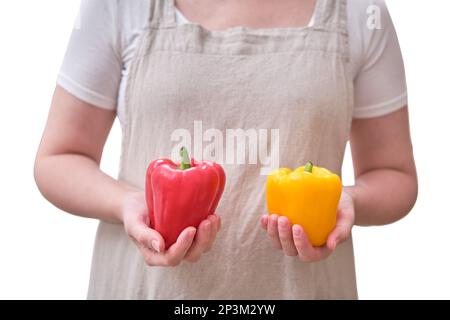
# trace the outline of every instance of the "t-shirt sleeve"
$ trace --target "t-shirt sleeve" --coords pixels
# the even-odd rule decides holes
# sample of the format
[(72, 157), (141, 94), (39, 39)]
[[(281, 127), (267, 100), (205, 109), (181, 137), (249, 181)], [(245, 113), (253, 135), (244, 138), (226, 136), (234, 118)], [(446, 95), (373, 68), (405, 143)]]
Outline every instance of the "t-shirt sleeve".
[[(355, 100), (354, 118), (367, 118), (376, 117), (388, 114), (397, 110), (407, 105), (407, 90), (404, 66), (401, 51), (395, 29), (387, 8), (385, 2), (381, 0), (370, 1), (371, 5), (365, 7), (363, 18), (360, 22), (360, 32), (363, 50), (362, 52), (360, 65), (354, 81), (354, 94)], [(378, 15), (380, 17), (378, 26), (376, 19)]]
[(82, 0), (79, 15), (79, 22), (73, 30), (57, 80), (57, 84), (78, 98), (95, 106), (111, 110), (115, 109), (117, 105), (117, 97), (121, 79), (122, 61), (118, 46), (116, 20), (116, 1), (104, 0)]

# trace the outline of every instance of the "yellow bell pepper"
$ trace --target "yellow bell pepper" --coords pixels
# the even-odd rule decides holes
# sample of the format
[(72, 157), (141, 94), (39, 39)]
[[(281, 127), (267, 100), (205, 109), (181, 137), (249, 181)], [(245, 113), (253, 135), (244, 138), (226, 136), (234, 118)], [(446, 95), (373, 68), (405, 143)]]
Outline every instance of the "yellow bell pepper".
[(310, 161), (307, 165), (300, 167), (293, 171), (286, 168), (277, 169), (268, 176), (266, 187), (266, 197), (268, 210), (270, 214), (276, 214), (287, 217), (293, 225), (296, 224), (302, 226), (313, 246), (321, 246), (325, 244), (328, 236), (335, 227), (337, 214), (337, 209), (342, 190), (342, 185), (339, 176), (324, 168), (314, 166)]

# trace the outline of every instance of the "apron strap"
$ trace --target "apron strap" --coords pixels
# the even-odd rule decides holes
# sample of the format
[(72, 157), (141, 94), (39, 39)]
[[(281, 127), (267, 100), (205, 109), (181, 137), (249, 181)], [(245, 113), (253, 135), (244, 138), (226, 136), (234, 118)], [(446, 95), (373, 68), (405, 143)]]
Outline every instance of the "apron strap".
[(334, 32), (338, 32), (344, 34), (348, 34), (347, 27), (347, 0), (316, 0), (316, 13), (314, 29), (319, 30), (324, 30)]
[(150, 3), (149, 26), (157, 28), (168, 28), (176, 26), (175, 4), (175, 0), (150, 0), (149, 3)]

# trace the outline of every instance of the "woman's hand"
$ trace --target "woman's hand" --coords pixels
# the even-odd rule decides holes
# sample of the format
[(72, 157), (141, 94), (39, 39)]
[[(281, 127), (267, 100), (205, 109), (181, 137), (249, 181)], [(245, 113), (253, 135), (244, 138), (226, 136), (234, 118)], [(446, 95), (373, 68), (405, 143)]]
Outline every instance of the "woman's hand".
[(202, 254), (208, 251), (212, 246), (221, 225), (220, 218), (216, 215), (211, 215), (200, 224), (198, 229), (191, 227), (186, 228), (179, 236), (176, 243), (166, 250), (164, 240), (158, 232), (148, 227), (149, 223), (148, 210), (146, 205), (144, 193), (139, 192), (128, 194), (123, 201), (122, 214), (122, 218), (126, 233), (137, 246), (149, 266), (177, 266), (184, 260), (191, 262), (195, 262), (199, 260)]
[(354, 225), (355, 217), (353, 198), (347, 192), (343, 191), (341, 197), (338, 207), (336, 227), (328, 237), (326, 245), (319, 247), (313, 247), (302, 227), (298, 225), (291, 226), (290, 221), (285, 217), (279, 216), (274, 214), (261, 216), (261, 224), (268, 234), (274, 247), (277, 249), (283, 250), (286, 255), (291, 256), (299, 256), (300, 260), (304, 262), (315, 262), (327, 258), (335, 249), (338, 245), (346, 240), (350, 236), (352, 227)]

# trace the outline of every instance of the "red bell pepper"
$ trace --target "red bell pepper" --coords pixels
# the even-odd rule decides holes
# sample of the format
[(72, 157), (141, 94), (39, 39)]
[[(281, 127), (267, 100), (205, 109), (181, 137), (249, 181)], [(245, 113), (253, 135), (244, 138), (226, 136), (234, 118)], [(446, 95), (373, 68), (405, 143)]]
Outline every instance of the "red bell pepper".
[(189, 226), (198, 227), (200, 223), (210, 215), (214, 214), (219, 202), (225, 186), (225, 173), (221, 166), (211, 161), (196, 162), (194, 159), (190, 160), (186, 149), (180, 149), (181, 163), (177, 164), (167, 159), (154, 160), (149, 166), (146, 175), (146, 198), (150, 221), (150, 227), (159, 232), (163, 237), (167, 248), (175, 243), (180, 233)]

